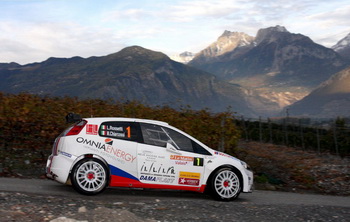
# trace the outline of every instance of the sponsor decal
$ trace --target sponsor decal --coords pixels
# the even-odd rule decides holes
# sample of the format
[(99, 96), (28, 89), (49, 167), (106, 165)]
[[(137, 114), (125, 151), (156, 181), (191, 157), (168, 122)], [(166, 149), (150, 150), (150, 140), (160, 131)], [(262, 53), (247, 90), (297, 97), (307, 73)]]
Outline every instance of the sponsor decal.
[(137, 156), (143, 157), (141, 158), (145, 158), (146, 161), (150, 161), (154, 162), (158, 159), (165, 159), (165, 156), (159, 155), (156, 154), (151, 151), (145, 150), (143, 150), (141, 154), (141, 152), (137, 154), (139, 155)]
[(160, 183), (165, 183), (169, 184), (173, 183), (175, 179), (173, 178), (166, 178), (155, 176), (151, 176), (143, 175), (141, 176), (140, 177), (140, 181), (150, 181)]
[(86, 134), (91, 135), (97, 135), (98, 133), (98, 125), (92, 124), (87, 124), (86, 127)]
[(199, 184), (200, 180), (198, 179), (183, 178), (179, 178), (179, 179), (178, 183), (184, 185), (199, 186)]
[(175, 164), (178, 165), (189, 165), (189, 162), (185, 161), (175, 161)]
[(228, 157), (233, 157), (229, 155), (221, 152), (216, 152), (218, 151), (214, 152), (216, 155)]
[(105, 139), (105, 143), (109, 145), (113, 145), (113, 140), (108, 138), (109, 139)]
[(65, 152), (61, 151), (60, 150), (60, 154), (61, 154), (67, 157), (71, 158), (72, 156), (73, 155)]
[(162, 164), (157, 163), (153, 162), (145, 161), (142, 165), (139, 171), (140, 173), (140, 181), (149, 181), (159, 183), (163, 183), (170, 184), (174, 183), (176, 174), (174, 166), (165, 166)]
[(192, 172), (186, 172), (180, 171), (179, 176), (179, 178), (187, 178), (196, 179), (200, 179), (200, 175), (201, 175), (200, 173)]
[(141, 175), (140, 180), (152, 181), (156, 181), (156, 177), (154, 176), (142, 176)]
[(220, 152), (216, 151), (213, 153), (216, 155), (227, 157), (230, 158), (237, 160), (238, 159), (234, 157), (225, 153)]
[(142, 173), (145, 173), (157, 175), (176, 175), (174, 166), (163, 166), (163, 164), (158, 164), (154, 162), (144, 162), (140, 169), (141, 174)]
[(204, 160), (203, 158), (195, 157), (184, 156), (176, 155), (171, 155), (169, 159), (175, 161), (175, 164), (178, 165), (188, 165), (199, 166), (203, 166), (204, 164)]
[(199, 186), (200, 182), (200, 178), (201, 174), (200, 173), (192, 172), (186, 172), (180, 171), (179, 176), (178, 184), (185, 185), (195, 186)]
[(97, 142), (93, 140), (86, 139), (82, 137), (78, 137), (76, 140), (76, 142), (81, 143), (79, 144), (87, 145), (88, 148), (92, 147), (102, 151), (102, 154), (112, 155), (112, 156), (117, 158), (117, 159), (132, 163), (135, 161), (136, 157), (131, 154), (120, 149), (116, 148), (112, 146), (113, 142), (111, 139), (107, 139), (106, 138), (105, 143), (99, 142)]
[(193, 157), (183, 156), (175, 155), (171, 155), (170, 158), (172, 160), (188, 161), (192, 162), (194, 158)]

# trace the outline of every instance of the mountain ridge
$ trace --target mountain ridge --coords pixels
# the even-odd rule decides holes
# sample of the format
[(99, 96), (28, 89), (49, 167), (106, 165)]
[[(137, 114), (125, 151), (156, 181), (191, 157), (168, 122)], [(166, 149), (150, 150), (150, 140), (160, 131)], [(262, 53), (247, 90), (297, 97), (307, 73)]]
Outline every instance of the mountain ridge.
[[(233, 32), (226, 30), (211, 44), (196, 55), (195, 59), (189, 62), (189, 67), (171, 60), (167, 55), (137, 46), (126, 47), (118, 52), (104, 56), (84, 58), (77, 56), (70, 58), (56, 58), (52, 57), (42, 62), (20, 65), (16, 63), (0, 63), (0, 90), (12, 93), (23, 91), (43, 95), (47, 94), (108, 99), (137, 100), (146, 104), (157, 105), (191, 104), (196, 108), (210, 108), (216, 111), (232, 106), (239, 114), (259, 116), (271, 116), (276, 114), (284, 108), (304, 98), (322, 83), (328, 81), (333, 74), (338, 72), (350, 65), (350, 61), (333, 50), (345, 49), (350, 43), (347, 38), (350, 34), (338, 42), (338, 47), (330, 49), (315, 43), (308, 37), (301, 34), (290, 33), (284, 26), (276, 26), (258, 30), (257, 35), (253, 37), (241, 32)], [(195, 54), (185, 51), (181, 56), (189, 60)], [(47, 82), (55, 82), (55, 84), (47, 84)]]
[(174, 61), (164, 54), (146, 49), (139, 46), (127, 47), (116, 53), (100, 57), (92, 57), (85, 59), (79, 57), (65, 58), (50, 58), (40, 63), (35, 63), (17, 67), (14, 69), (0, 68), (0, 78), (4, 81), (0, 82), (0, 90), (9, 93), (18, 93), (24, 91), (34, 94), (60, 96), (75, 96), (81, 98), (91, 98), (110, 99), (126, 101), (136, 100), (148, 105), (167, 105), (175, 107), (190, 105), (194, 109), (210, 108), (214, 111), (224, 111), (230, 106), (240, 113), (254, 113), (246, 102), (244, 93), (239, 86), (221, 81), (211, 74)]
[(323, 118), (337, 117), (341, 116), (344, 117), (349, 116), (350, 110), (350, 66), (332, 76), (331, 78), (324, 82), (303, 99), (287, 107), (286, 107), (291, 115), (298, 116), (316, 117)]
[[(334, 51), (330, 49), (315, 43), (309, 37), (299, 34), (290, 33), (284, 26), (276, 26), (258, 30), (257, 34), (252, 43), (241, 48), (236, 48), (233, 50), (217, 56), (213, 58), (207, 57), (203, 58), (203, 54), (194, 58), (189, 65), (217, 75), (220, 79), (239, 84), (246, 88), (255, 91), (256, 94), (271, 100), (264, 109), (272, 115), (278, 112), (284, 107), (293, 103), (303, 98), (321, 83), (327, 80), (330, 76), (346, 67), (350, 63)], [(257, 103), (253, 109), (260, 109), (263, 103)]]
[(340, 55), (349, 60), (350, 60), (350, 32), (349, 34), (340, 40), (333, 46), (331, 48), (335, 51), (339, 53)]

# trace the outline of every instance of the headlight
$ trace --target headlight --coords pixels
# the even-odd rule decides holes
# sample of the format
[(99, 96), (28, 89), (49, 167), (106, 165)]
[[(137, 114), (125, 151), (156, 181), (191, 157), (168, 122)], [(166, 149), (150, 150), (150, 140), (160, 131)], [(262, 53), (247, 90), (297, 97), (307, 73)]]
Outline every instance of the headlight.
[(246, 163), (247, 162), (241, 161), (242, 166), (246, 169), (250, 170), (250, 166)]

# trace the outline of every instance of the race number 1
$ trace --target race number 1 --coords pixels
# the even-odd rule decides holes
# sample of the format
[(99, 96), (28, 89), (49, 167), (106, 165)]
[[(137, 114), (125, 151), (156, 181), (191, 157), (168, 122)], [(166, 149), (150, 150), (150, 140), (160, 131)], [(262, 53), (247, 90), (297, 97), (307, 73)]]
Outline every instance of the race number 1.
[(130, 126), (126, 128), (127, 132), (127, 138), (131, 138), (131, 131)]
[(196, 166), (203, 166), (204, 162), (204, 160), (205, 159), (196, 157), (195, 156), (193, 165)]

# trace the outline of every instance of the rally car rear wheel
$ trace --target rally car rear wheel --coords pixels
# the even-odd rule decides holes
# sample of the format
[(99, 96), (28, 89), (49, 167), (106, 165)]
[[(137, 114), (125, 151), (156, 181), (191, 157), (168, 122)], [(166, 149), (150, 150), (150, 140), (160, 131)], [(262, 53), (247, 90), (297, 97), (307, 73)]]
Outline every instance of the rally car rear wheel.
[(94, 195), (99, 193), (103, 191), (107, 187), (109, 180), (109, 175), (108, 170), (104, 163), (100, 160), (95, 158), (88, 158), (81, 160), (75, 164), (72, 170), (71, 177), (72, 184), (75, 190), (76, 190), (80, 193), (88, 195)]

